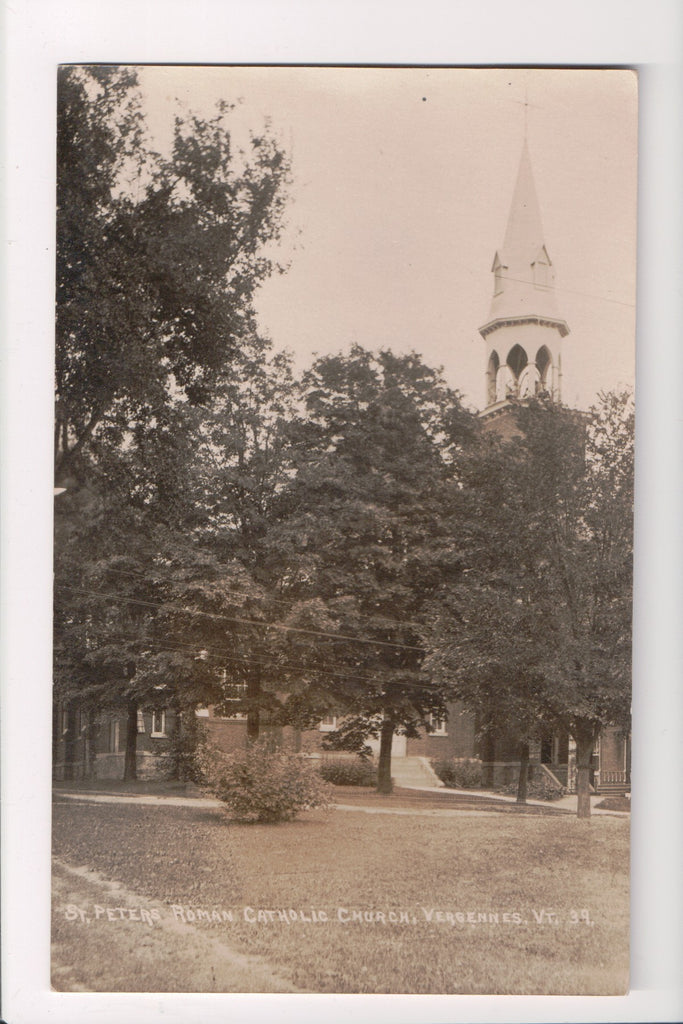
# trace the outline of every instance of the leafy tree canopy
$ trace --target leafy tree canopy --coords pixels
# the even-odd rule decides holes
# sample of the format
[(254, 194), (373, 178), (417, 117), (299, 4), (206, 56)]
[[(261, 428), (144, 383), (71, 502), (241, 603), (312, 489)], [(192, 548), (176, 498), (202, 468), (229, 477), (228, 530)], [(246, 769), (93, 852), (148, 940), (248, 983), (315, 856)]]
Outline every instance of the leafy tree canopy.
[(507, 442), (492, 434), (486, 435), (468, 463), (463, 479), (471, 513), (466, 517), (467, 574), (443, 598), (436, 609), (430, 665), (435, 674), (453, 679), (458, 696), (486, 718), (512, 721), (523, 735), (537, 735), (540, 727), (562, 726), (576, 738), (579, 769), (587, 771), (593, 744), (603, 726), (628, 723), (630, 711), (633, 520), (633, 406), (630, 394), (605, 394), (586, 416), (541, 399), (516, 407), (517, 435)]
[(279, 526), (270, 534), (286, 557), (280, 569), (284, 595), (290, 603), (292, 622), (304, 621), (306, 614), (322, 636), (293, 635), (289, 642), (301, 664), (309, 664), (309, 697), (316, 692), (319, 710), (343, 712), (344, 724), (332, 741), (356, 748), (381, 730), (387, 758), (394, 729), (411, 735), (433, 715), (444, 717), (448, 687), (435, 685), (422, 673), (424, 610), (447, 576), (460, 573), (461, 559), (452, 525), (458, 502), (458, 467), (463, 448), (475, 429), (474, 420), (440, 376), (414, 355), (400, 357), (385, 351), (375, 355), (355, 346), (348, 355), (320, 358), (303, 378), (304, 415), (292, 427), (297, 474), (278, 499)]
[(148, 424), (179, 400), (201, 405), (209, 399), (216, 377), (241, 358), (255, 332), (252, 301), (256, 286), (275, 269), (269, 246), (279, 236), (289, 171), (287, 159), (266, 133), (252, 136), (248, 153), (235, 152), (229, 127), (230, 107), (224, 103), (208, 121), (193, 117), (176, 119), (173, 149), (167, 158), (153, 152), (146, 140), (145, 118), (134, 71), (129, 69), (64, 67), (60, 70), (58, 114), (57, 185), (57, 312), (55, 461), (60, 478), (88, 475), (82, 460), (98, 438), (121, 444), (137, 424)]

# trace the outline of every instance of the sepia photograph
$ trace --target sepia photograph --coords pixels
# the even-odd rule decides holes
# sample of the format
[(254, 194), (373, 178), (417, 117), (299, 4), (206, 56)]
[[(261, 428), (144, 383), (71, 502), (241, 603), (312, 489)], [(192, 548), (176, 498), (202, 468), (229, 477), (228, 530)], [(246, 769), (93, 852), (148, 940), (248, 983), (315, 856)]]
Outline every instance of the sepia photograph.
[(624, 995), (629, 989), (629, 839), (630, 835), (638, 80), (632, 69), (67, 65), (58, 70), (57, 116), (51, 984), (57, 992)]

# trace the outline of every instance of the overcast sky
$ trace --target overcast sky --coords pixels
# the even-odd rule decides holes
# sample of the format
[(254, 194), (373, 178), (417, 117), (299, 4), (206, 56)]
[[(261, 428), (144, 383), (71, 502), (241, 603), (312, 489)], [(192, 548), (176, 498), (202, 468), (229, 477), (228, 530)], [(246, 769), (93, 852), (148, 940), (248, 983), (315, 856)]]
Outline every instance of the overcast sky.
[(202, 114), (210, 113), (216, 100), (240, 101), (233, 116), (237, 135), (261, 130), (265, 117), (291, 157), (293, 177), (280, 258), (289, 264), (289, 272), (266, 283), (256, 297), (260, 323), (276, 345), (294, 351), (299, 367), (309, 364), (313, 353), (337, 352), (355, 342), (369, 348), (416, 349), (431, 365), (443, 365), (448, 380), (478, 409), (484, 402), (484, 344), (477, 330), (488, 318), (492, 287), (491, 262), (504, 234), (526, 127), (547, 247), (555, 267), (558, 307), (571, 332), (563, 344), (563, 398), (568, 404), (587, 408), (599, 390), (634, 381), (637, 132), (637, 82), (631, 71), (374, 68), (157, 68), (146, 68), (141, 75), (155, 139), (165, 147), (179, 102)]

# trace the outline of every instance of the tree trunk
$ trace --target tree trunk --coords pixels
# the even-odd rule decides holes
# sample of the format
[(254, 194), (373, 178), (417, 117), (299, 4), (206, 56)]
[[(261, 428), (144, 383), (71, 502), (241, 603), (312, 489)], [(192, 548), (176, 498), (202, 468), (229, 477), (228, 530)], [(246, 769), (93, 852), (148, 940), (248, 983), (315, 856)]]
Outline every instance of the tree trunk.
[(85, 777), (89, 779), (95, 779), (96, 775), (95, 764), (96, 766), (95, 749), (95, 744), (97, 732), (97, 726), (94, 712), (90, 709), (87, 713), (87, 722), (85, 734)]
[(260, 673), (257, 671), (254, 675), (250, 675), (247, 684), (247, 745), (250, 745), (258, 741), (260, 733), (260, 711), (259, 702), (261, 694), (261, 682)]
[(378, 766), (377, 785), (377, 792), (384, 794), (391, 794), (392, 790), (391, 765), (391, 753), (394, 729), (394, 724), (392, 720), (385, 718), (382, 724), (380, 734), (380, 746)]
[(590, 771), (594, 742), (594, 734), (592, 728), (577, 729), (575, 736), (576, 742), (577, 776), (577, 818), (590, 818), (591, 814), (590, 795)]
[(186, 725), (184, 712), (176, 710), (174, 733), (171, 739), (170, 752), (171, 752), (170, 767), (168, 778), (173, 781), (185, 781), (185, 751), (191, 742), (190, 727), (191, 718), (188, 717)]
[(129, 699), (127, 706), (126, 739), (124, 761), (124, 781), (137, 780), (137, 766), (136, 762), (137, 754), (137, 739), (138, 731), (137, 718), (138, 706), (135, 700)]
[(495, 781), (495, 768), (494, 764), (495, 758), (495, 739), (492, 726), (488, 722), (484, 727), (482, 739), (482, 759), (485, 765), (483, 779), (483, 784), (485, 788), (493, 788)]
[(67, 706), (67, 727), (64, 737), (64, 779), (70, 781), (75, 778), (76, 742), (76, 709), (73, 702), (69, 702)]
[(520, 764), (518, 784), (516, 800), (517, 804), (526, 804), (527, 800), (527, 792), (529, 761), (529, 742), (523, 742), (520, 746)]
[(52, 773), (55, 780), (59, 777), (57, 767), (59, 750), (61, 717), (60, 712), (60, 704), (57, 700), (53, 698), (52, 713)]

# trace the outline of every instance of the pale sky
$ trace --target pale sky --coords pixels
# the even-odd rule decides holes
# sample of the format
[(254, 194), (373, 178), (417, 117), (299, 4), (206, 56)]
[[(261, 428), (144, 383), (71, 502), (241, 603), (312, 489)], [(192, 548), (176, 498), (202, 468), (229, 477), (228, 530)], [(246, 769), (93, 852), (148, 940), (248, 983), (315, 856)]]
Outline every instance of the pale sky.
[(637, 137), (637, 81), (632, 71), (371, 68), (203, 68), (155, 67), (141, 72), (155, 140), (165, 146), (179, 102), (205, 115), (219, 98), (239, 102), (233, 115), (237, 138), (262, 128), (265, 117), (292, 160), (292, 185), (279, 257), (290, 269), (262, 286), (256, 300), (260, 323), (277, 347), (291, 349), (300, 368), (309, 364), (314, 353), (337, 352), (356, 342), (368, 348), (389, 347), (398, 352), (417, 350), (431, 365), (443, 365), (447, 379), (476, 408), (483, 406), (485, 353), (478, 329), (488, 318), (492, 289), (491, 262), (503, 239), (525, 132), (525, 96), (527, 136), (547, 247), (555, 267), (558, 310), (571, 329), (563, 344), (563, 401), (586, 408), (599, 390), (634, 381)]

